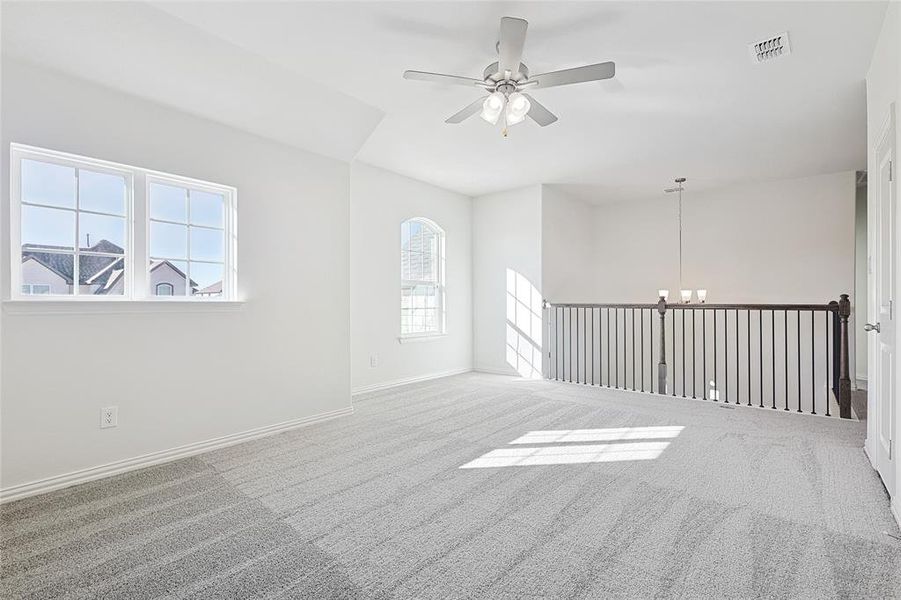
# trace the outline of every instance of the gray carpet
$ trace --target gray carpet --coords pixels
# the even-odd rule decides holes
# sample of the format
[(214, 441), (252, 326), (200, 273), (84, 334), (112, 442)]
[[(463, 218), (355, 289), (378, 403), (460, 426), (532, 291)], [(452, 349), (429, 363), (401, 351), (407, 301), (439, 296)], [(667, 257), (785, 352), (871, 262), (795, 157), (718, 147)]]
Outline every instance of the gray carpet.
[[(0, 512), (2, 598), (828, 598), (901, 598), (901, 544), (882, 532), (899, 533), (890, 515), (887, 497), (861, 450), (865, 424), (754, 408), (722, 408), (711, 403), (472, 374), (357, 397), (353, 416), (3, 506)], [(493, 451), (532, 447), (510, 443), (531, 431), (649, 427), (684, 426), (653, 459), (459, 469)], [(587, 441), (556, 444), (565, 456)]]

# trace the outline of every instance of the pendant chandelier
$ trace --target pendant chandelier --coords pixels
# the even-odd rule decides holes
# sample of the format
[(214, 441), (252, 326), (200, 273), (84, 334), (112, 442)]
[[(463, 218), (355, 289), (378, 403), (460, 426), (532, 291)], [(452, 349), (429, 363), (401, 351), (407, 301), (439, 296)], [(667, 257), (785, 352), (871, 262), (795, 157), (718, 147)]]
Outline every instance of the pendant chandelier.
[[(694, 291), (683, 286), (683, 242), (682, 219), (682, 195), (686, 178), (680, 177), (674, 180), (678, 187), (668, 188), (663, 191), (666, 193), (678, 193), (678, 250), (680, 298), (682, 303), (687, 303), (691, 302)], [(707, 289), (697, 289), (697, 295), (698, 301), (703, 304), (706, 301)], [(666, 301), (669, 294), (669, 289), (658, 289), (658, 297)]]

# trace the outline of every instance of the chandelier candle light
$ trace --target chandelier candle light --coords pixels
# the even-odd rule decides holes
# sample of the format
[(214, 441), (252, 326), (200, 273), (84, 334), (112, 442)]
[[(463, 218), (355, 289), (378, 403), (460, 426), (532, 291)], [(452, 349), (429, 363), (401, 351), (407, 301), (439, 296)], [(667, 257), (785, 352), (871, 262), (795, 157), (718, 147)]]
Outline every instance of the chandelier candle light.
[[(679, 260), (679, 275), (680, 297), (682, 303), (690, 303), (693, 294), (693, 290), (683, 288), (682, 282), (683, 268), (682, 206), (682, 193), (684, 189), (683, 185), (686, 180), (683, 176), (674, 180), (678, 187), (664, 189), (664, 193), (673, 193), (678, 192), (679, 196), (678, 205), (678, 220), (679, 234), (678, 238), (679, 248), (678, 256)], [(707, 289), (699, 289), (697, 292), (698, 302), (703, 303), (706, 301)], [(668, 294), (668, 290), (661, 289), (657, 291), (659, 297), (666, 301)]]

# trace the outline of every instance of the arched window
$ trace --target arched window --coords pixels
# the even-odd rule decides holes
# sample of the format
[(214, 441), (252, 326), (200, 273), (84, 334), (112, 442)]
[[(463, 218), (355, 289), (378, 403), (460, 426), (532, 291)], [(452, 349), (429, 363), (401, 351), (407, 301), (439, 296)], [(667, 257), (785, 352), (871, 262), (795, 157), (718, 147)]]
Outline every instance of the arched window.
[(411, 337), (443, 334), (445, 330), (445, 281), (444, 232), (436, 223), (424, 218), (416, 217), (404, 221), (401, 226), (401, 337)]
[(174, 296), (174, 288), (173, 284), (169, 283), (158, 283), (155, 288), (155, 294), (158, 296)]

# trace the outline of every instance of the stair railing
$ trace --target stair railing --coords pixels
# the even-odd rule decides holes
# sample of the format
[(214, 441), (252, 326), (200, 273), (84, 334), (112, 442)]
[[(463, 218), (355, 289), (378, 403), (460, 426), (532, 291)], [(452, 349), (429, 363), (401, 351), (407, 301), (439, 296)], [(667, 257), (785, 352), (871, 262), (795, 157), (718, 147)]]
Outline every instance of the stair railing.
[(668, 303), (661, 297), (656, 304), (544, 303), (546, 331), (543, 369), (547, 379), (719, 402), (830, 416), (836, 406), (841, 418), (851, 418), (851, 384), (849, 374), (848, 320), (851, 305), (847, 293), (838, 300), (823, 304), (740, 304)]

